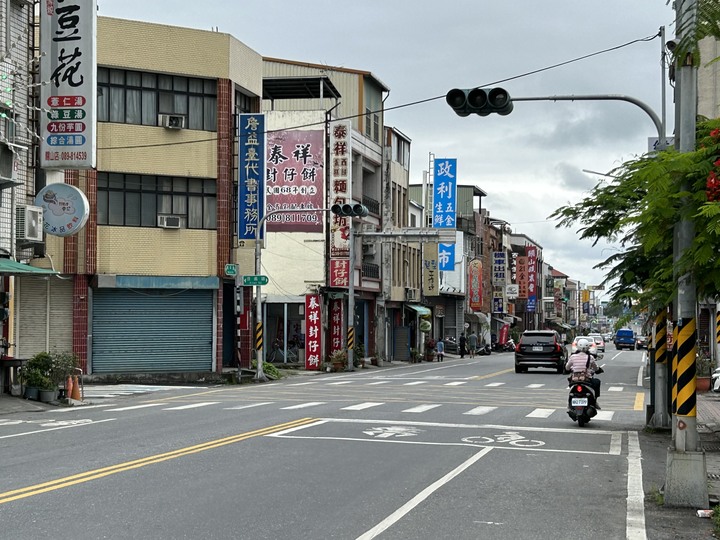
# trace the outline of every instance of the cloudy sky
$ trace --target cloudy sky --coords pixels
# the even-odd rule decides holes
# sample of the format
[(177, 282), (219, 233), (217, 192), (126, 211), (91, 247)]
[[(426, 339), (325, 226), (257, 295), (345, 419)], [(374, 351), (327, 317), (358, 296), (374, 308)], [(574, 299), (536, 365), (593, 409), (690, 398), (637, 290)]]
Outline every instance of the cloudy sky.
[[(625, 94), (645, 102), (660, 116), (662, 84), (659, 38), (639, 42), (553, 69), (541, 69), (656, 35), (663, 25), (669, 38), (674, 35), (674, 13), (664, 0), (509, 0), (501, 3), (482, 0), (452, 0), (448, 2), (421, 0), (213, 0), (206, 2), (183, 0), (98, 0), (99, 15), (228, 32), (262, 55), (370, 71), (390, 88), (386, 124), (396, 127), (412, 139), (411, 181), (420, 182), (430, 156), (458, 158), (459, 184), (477, 185), (489, 195), (482, 201), (493, 217), (509, 221), (516, 232), (524, 232), (543, 246), (545, 260), (559, 270), (588, 284), (598, 284), (605, 276), (591, 267), (614, 252), (612, 247), (579, 241), (574, 230), (556, 229), (546, 218), (559, 206), (579, 201), (601, 177), (583, 172), (583, 168), (604, 173), (647, 150), (648, 138), (658, 133), (648, 115), (635, 105), (621, 101), (517, 102), (510, 116), (457, 117), (443, 99), (450, 88), (501, 84), (514, 97)], [(667, 88), (668, 134), (673, 132), (672, 88)], [(438, 99), (415, 105), (404, 105), (431, 98)]]

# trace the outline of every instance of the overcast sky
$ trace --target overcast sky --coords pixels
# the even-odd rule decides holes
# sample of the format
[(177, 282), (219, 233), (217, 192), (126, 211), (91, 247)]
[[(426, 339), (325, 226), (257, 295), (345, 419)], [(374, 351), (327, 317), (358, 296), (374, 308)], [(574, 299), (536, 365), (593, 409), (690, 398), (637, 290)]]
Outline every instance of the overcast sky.
[[(509, 0), (501, 3), (482, 0), (452, 0), (448, 2), (421, 0), (214, 0), (203, 2), (184, 0), (98, 0), (99, 15), (148, 21), (229, 33), (262, 55), (370, 71), (391, 89), (385, 107), (401, 107), (386, 112), (386, 124), (397, 128), (412, 139), (411, 181), (420, 183), (431, 153), (438, 157), (457, 157), (459, 184), (476, 185), (489, 194), (482, 201), (493, 217), (509, 221), (516, 232), (524, 232), (544, 247), (544, 260), (563, 272), (590, 285), (600, 283), (605, 275), (591, 267), (614, 252), (605, 245), (591, 248), (589, 242), (580, 242), (574, 230), (556, 229), (546, 218), (559, 206), (579, 201), (601, 177), (582, 172), (583, 168), (604, 173), (647, 150), (648, 138), (658, 134), (649, 116), (635, 105), (621, 101), (517, 102), (511, 115), (458, 118), (443, 99), (448, 89), (489, 85), (508, 78), (521, 77), (501, 84), (514, 97), (603, 94), (625, 94), (645, 102), (660, 116), (662, 87), (659, 37), (525, 77), (521, 75), (654, 35), (665, 25), (668, 39), (674, 35), (674, 13), (664, 0)], [(667, 88), (668, 134), (673, 130), (672, 88)], [(441, 99), (406, 107), (401, 105), (436, 97)]]

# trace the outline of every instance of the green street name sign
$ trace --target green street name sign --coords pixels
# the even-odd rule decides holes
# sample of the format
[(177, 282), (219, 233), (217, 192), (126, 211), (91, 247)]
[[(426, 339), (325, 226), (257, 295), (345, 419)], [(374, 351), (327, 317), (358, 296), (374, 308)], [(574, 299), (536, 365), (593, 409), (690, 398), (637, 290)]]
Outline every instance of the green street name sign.
[(261, 275), (244, 275), (243, 278), (243, 286), (256, 286), (267, 285), (269, 280), (267, 276)]
[(238, 266), (235, 264), (226, 264), (224, 269), (225, 275), (232, 277), (237, 276)]

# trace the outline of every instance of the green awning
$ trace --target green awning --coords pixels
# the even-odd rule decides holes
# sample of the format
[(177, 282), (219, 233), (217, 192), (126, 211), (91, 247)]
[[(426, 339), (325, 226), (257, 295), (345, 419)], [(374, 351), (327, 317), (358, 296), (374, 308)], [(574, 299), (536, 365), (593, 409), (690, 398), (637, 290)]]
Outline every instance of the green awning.
[(405, 304), (406, 306), (407, 307), (417, 312), (420, 317), (428, 317), (432, 314), (430, 309), (423, 306), (412, 304)]
[(0, 274), (13, 275), (26, 275), (30, 274), (43, 275), (56, 275), (59, 273), (53, 270), (40, 268), (17, 262), (7, 258), (0, 258)]

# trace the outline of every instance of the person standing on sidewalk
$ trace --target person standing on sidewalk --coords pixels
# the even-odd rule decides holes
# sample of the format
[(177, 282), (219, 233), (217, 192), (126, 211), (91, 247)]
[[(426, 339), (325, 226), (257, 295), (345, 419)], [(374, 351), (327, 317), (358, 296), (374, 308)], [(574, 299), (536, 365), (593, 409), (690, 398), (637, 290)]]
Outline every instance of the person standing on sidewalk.
[(444, 343), (442, 339), (443, 338), (439, 338), (436, 343), (436, 351), (438, 362), (440, 362), (444, 361)]
[(476, 351), (478, 342), (478, 338), (474, 330), (473, 330), (469, 336), (468, 337), (468, 348), (470, 355), (471, 358), (474, 358), (475, 356)]
[(467, 340), (463, 331), (460, 335), (459, 342), (459, 348), (460, 358), (464, 358), (466, 353)]

